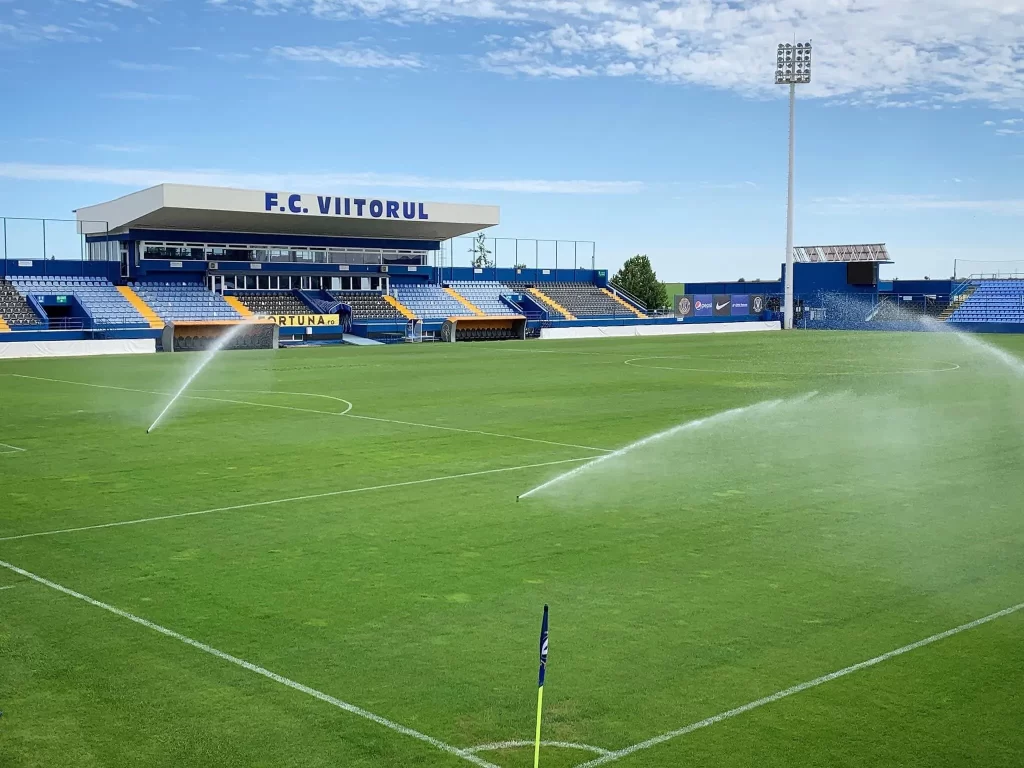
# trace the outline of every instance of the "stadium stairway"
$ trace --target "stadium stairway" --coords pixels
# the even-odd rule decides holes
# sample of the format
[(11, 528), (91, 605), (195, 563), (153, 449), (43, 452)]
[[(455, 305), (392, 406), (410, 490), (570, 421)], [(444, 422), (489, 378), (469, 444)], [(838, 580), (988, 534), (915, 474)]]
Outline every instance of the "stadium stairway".
[(416, 319), (417, 316), (400, 302), (396, 297), (384, 294), (383, 299), (407, 319)]
[(119, 285), (115, 287), (119, 293), (133, 306), (149, 325), (150, 328), (160, 330), (164, 328), (165, 324), (155, 312), (128, 286)]
[(453, 298), (477, 316), (485, 316), (485, 313), (464, 297), (462, 296), (451, 287), (445, 287), (443, 290)]
[(574, 320), (578, 319), (566, 309), (551, 298), (536, 288), (528, 288), (529, 293), (534, 296), (545, 306), (557, 313), (562, 315), (566, 320)]
[(11, 328), (4, 319), (3, 317), (0, 317), (0, 333), (6, 332), (10, 332)]
[(254, 314), (241, 300), (234, 296), (225, 295), (224, 300), (239, 313), (242, 317), (247, 318), (253, 317)]
[(600, 290), (609, 297), (620, 304), (629, 311), (635, 314), (639, 318), (645, 318), (648, 317), (637, 308), (619, 296), (606, 289), (605, 287)]
[(938, 318), (941, 322), (947, 321), (952, 314), (970, 298), (977, 290), (977, 286), (972, 284), (952, 300), (948, 306), (940, 314)]

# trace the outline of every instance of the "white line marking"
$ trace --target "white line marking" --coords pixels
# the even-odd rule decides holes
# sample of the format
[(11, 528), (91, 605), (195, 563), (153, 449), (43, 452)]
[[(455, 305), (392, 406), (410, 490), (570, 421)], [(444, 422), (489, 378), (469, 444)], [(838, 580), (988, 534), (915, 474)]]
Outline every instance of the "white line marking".
[(13, 588), (18, 585), (7, 585), (9, 586), (4, 586), (0, 587), (0, 591), (3, 591), (13, 589)]
[[(328, 411), (298, 407), (214, 397), (195, 395), (182, 395), (187, 399), (191, 399), (267, 408), (335, 416), (342, 415), (335, 411)], [(167, 392), (98, 384), (18, 374), (7, 374), (13, 377), (94, 388), (164, 396), (172, 396), (174, 392)]]
[[(316, 395), (305, 393), (285, 393), (267, 392), (261, 394), (296, 394), (340, 400), (349, 404), (349, 408), (345, 412), (326, 411), (296, 407), (196, 395), (182, 395), (182, 398), (279, 409), (336, 416), (411, 426), (430, 429), (482, 435), (507, 439), (594, 451), (596, 452), (611, 453), (612, 449), (600, 448), (547, 440), (536, 438), (437, 425), (412, 422), (376, 417), (352, 414), (349, 401), (325, 395)], [(170, 396), (174, 393), (97, 384), (17, 374), (7, 374), (14, 377), (95, 388), (106, 389), (164, 396)], [(207, 390), (211, 391), (231, 391), (229, 390)]]
[(385, 718), (268, 670), (125, 611), (53, 582), (1, 560), (0, 566), (45, 586), (121, 617), (259, 675), (389, 729), (429, 744), (440, 750), (461, 758), (482, 768), (498, 768), (492, 764), (464, 750)]
[(631, 746), (611, 752), (601, 757), (579, 765), (575, 768), (591, 768), (614, 761), (673, 739), (737, 716), (766, 705), (881, 663), (888, 660), (1015, 613), (1024, 609), (1024, 602), (901, 647), (870, 659), (791, 687), (733, 709), (721, 713), (673, 731), (668, 732)]
[[(486, 751), (492, 751), (535, 746), (535, 740), (511, 740), (480, 745), (464, 749), (464, 753), (473, 754)], [(541, 741), (541, 747), (547, 747), (571, 749), (594, 752), (601, 755), (611, 754), (611, 751), (600, 747), (580, 743), (556, 741)]]
[(345, 399), (333, 396), (315, 393), (289, 392), (270, 390), (212, 389), (203, 389), (197, 388), (192, 391), (225, 393), (238, 392), (254, 394), (275, 395), (284, 395), (310, 397), (326, 399), (344, 403), (348, 406), (344, 411), (338, 412), (326, 412), (341, 416), (347, 415), (353, 408), (353, 403)]
[(7, 454), (11, 454), (23, 452), (26, 452), (27, 449), (22, 448), (4, 443), (0, 443), (0, 447), (8, 449), (6, 450), (0, 451), (0, 455)]
[(458, 432), (462, 433), (475, 434), (508, 439), (522, 440), (537, 443), (586, 450), (603, 453), (613, 453), (611, 449), (552, 441), (536, 438), (524, 437), (483, 431), (429, 424), (417, 423), (398, 420), (352, 414), (348, 414), (349, 418), (391, 423), (403, 425)]
[(241, 504), (190, 512), (173, 514), (71, 528), (37, 532), (4, 537), (0, 538), (0, 542), (12, 541), (31, 538), (117, 527), (245, 509), (303, 501), (431, 483), (552, 466), (570, 463), (589, 461), (590, 457), (577, 458), (485, 470), (365, 487), (325, 492), (300, 496)]

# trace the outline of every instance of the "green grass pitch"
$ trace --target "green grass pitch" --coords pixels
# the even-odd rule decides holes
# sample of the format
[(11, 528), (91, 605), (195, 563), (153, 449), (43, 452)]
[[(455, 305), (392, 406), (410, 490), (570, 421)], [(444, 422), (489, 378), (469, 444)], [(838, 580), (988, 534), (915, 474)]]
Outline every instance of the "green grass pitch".
[[(533, 738), (541, 606), (552, 606), (543, 739), (579, 746), (545, 746), (541, 766), (569, 768), (595, 760), (618, 766), (1020, 766), (1024, 752), (1020, 693), (1024, 679), (1024, 611), (1011, 613), (636, 752), (629, 747), (1023, 603), (1024, 380), (1012, 362), (950, 335), (801, 333), (643, 339), (309, 349), (224, 353), (151, 436), (145, 430), (198, 357), (187, 355), (20, 361), (0, 363), (0, 561), (46, 581), (0, 566), (0, 767), (401, 766), (532, 765), (532, 747), (485, 745)], [(678, 424), (714, 417), (605, 460), (518, 502), (515, 497), (584, 463)], [(1024, 338), (999, 337), (990, 342), (1021, 355)]]

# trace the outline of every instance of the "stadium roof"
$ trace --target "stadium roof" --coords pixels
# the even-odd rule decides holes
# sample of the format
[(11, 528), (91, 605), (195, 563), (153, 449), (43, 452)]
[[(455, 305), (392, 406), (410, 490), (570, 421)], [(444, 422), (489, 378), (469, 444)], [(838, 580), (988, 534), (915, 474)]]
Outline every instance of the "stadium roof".
[(491, 206), (412, 201), (349, 195), (345, 196), (164, 184), (124, 196), (112, 201), (75, 210), (81, 233), (88, 235), (119, 234), (131, 228), (152, 229), (386, 238), (421, 240), (445, 240), (499, 224), (499, 207)]
[(796, 262), (803, 263), (828, 262), (891, 262), (885, 244), (864, 244), (855, 245), (807, 246), (794, 248), (794, 258)]

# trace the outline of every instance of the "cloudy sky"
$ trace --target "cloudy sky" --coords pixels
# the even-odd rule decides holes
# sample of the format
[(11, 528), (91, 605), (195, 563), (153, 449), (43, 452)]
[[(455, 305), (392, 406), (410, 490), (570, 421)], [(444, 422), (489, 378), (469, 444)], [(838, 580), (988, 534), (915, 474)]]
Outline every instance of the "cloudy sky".
[(68, 217), (72, 209), (166, 180), (347, 195), (385, 193), (410, 199), (482, 202), (502, 205), (501, 236), (594, 240), (600, 265), (612, 268), (633, 252), (650, 253), (662, 277), (673, 280), (775, 276), (784, 256), (787, 119), (785, 91), (772, 84), (776, 43), (814, 39), (814, 81), (798, 91), (797, 244), (887, 242), (897, 262), (888, 276), (949, 276), (954, 258), (1024, 259), (1024, 0), (686, 0), (639, 3), (603, 0), (0, 0), (0, 215)]

